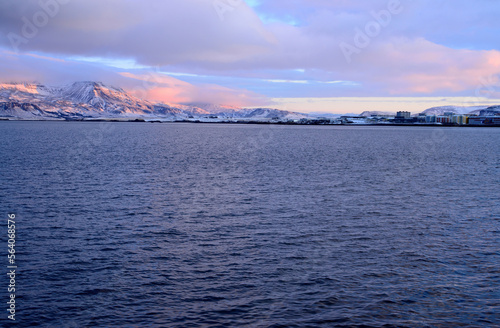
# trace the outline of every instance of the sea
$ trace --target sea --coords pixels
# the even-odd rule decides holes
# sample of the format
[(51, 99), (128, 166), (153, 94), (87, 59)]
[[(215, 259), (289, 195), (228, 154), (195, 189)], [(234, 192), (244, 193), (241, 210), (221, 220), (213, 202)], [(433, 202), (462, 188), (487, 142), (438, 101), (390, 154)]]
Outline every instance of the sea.
[[(0, 283), (1, 324), (5, 327), (447, 327), (500, 327), (500, 128), (364, 126), (298, 126), (280, 125), (92, 122), (0, 122), (0, 264), (2, 276)], [(15, 215), (15, 245), (9, 247), (8, 215)], [(15, 265), (15, 293), (8, 292), (10, 266)], [(11, 294), (15, 295), (15, 322), (8, 318)], [(9, 250), (15, 248), (15, 262), (9, 263)]]

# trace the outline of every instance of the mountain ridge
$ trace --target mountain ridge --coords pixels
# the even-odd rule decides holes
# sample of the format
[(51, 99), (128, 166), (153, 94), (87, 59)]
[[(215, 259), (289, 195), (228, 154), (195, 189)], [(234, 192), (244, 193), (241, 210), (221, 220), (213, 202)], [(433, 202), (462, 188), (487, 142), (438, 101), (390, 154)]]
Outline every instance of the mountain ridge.
[(468, 114), (473, 115), (477, 115), (479, 114), (481, 110), (485, 110), (490, 106), (439, 106), (437, 107), (433, 107), (429, 108), (422, 112), (423, 113), (429, 115), (442, 115), (447, 112), (449, 112), (453, 113), (457, 115), (463, 115)]
[(37, 83), (6, 83), (0, 84), (0, 117), (19, 119), (61, 120), (104, 118), (135, 118), (173, 120), (196, 119), (204, 119), (214, 117), (229, 119), (252, 119), (259, 120), (277, 118), (283, 120), (305, 118), (304, 114), (268, 108), (247, 109), (228, 106), (209, 104), (174, 104), (156, 103), (138, 98), (119, 88), (92, 81), (82, 81), (60, 86), (48, 86)]
[[(340, 114), (327, 114), (318, 115), (293, 112), (270, 108), (240, 108), (231, 106), (201, 103), (176, 104), (158, 103), (138, 98), (121, 88), (107, 85), (101, 82), (89, 81), (80, 81), (60, 86), (49, 86), (35, 82), (7, 83), (0, 83), (0, 118), (38, 120), (71, 120), (94, 119), (136, 119), (173, 121), (180, 120), (244, 120), (267, 121), (273, 120), (284, 121), (325, 116), (340, 116)], [(447, 112), (458, 114), (481, 115), (486, 116), (500, 114), (500, 105), (494, 106), (442, 106), (429, 108), (421, 112), (427, 115), (442, 115)], [(374, 115), (391, 116), (395, 113), (378, 111), (366, 111), (359, 115), (365, 117)]]

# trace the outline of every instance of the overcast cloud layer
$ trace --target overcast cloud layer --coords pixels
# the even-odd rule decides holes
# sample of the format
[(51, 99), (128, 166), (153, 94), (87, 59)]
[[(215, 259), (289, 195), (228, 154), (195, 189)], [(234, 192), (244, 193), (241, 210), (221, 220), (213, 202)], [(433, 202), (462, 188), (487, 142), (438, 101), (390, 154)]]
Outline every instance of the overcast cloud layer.
[(144, 75), (155, 76), (156, 84), (148, 83), (148, 96), (162, 101), (211, 102), (253, 106), (269, 103), (271, 98), (295, 97), (388, 96), (466, 96), (499, 97), (500, 53), (498, 44), (500, 7), (495, 0), (398, 1), (394, 0), (255, 0), (246, 2), (234, 0), (144, 0), (100, 0), (1, 0), (0, 5), (0, 76), (1, 80), (33, 80), (54, 83), (85, 79), (100, 80), (126, 87), (144, 86)]

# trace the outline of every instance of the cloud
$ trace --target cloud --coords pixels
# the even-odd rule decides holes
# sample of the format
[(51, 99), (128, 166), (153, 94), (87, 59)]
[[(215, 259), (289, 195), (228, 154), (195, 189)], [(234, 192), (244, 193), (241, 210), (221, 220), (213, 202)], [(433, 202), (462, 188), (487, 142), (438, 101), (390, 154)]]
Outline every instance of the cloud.
[(10, 51), (0, 50), (0, 78), (1, 82), (36, 82), (54, 85), (70, 83), (80, 80), (93, 80), (102, 81), (108, 84), (118, 84), (119, 80), (113, 70), (97, 65), (84, 64), (52, 57), (29, 53), (25, 54), (17, 54)]
[(124, 72), (119, 68), (112, 68), (96, 64), (67, 60), (63, 61), (59, 59), (33, 54), (16, 54), (10, 51), (0, 51), (0, 69), (2, 82), (30, 82), (43, 83), (51, 85), (60, 85), (85, 80), (101, 81), (108, 85), (119, 86), (140, 98), (155, 102), (178, 103), (207, 103), (233, 106), (237, 107), (260, 106), (268, 103), (267, 97), (246, 90), (224, 87), (212, 84), (195, 85), (153, 70), (142, 69)]
[(246, 90), (227, 88), (222, 86), (210, 84), (194, 85), (160, 73), (154, 72), (150, 72), (146, 74), (135, 74), (123, 71), (120, 75), (127, 78), (140, 81), (143, 88), (134, 88), (129, 91), (139, 96), (144, 92), (143, 98), (158, 102), (188, 104), (197, 103), (202, 103), (233, 106), (238, 107), (262, 106), (268, 104), (269, 100), (263, 96)]
[[(0, 22), (1, 46), (11, 47), (12, 43), (8, 36), (14, 33), (26, 39), (26, 42), (17, 42), (19, 50), (95, 57), (104, 56), (132, 58), (143, 64), (154, 66), (191, 62), (197, 63), (210, 62), (229, 62), (262, 53), (272, 38), (265, 30), (256, 14), (243, 2), (236, 7), (218, 11), (213, 0), (185, 0), (179, 1), (147, 0), (143, 1), (127, 0), (63, 0), (26, 0), (22, 1), (6, 0), (0, 2)], [(23, 34), (23, 27), (27, 22), (33, 24), (38, 33)], [(44, 23), (43, 12), (49, 13), (45, 23), (39, 27), (37, 22)], [(52, 10), (43, 10), (46, 6)]]
[[(495, 1), (486, 0), (470, 1), (463, 0), (437, 1), (425, 0), (400, 2), (401, 10), (392, 13), (385, 24), (380, 19), (397, 0), (291, 0), (251, 1), (252, 8), (243, 2), (216, 0), (147, 0), (143, 1), (123, 0), (64, 0), (59, 9), (38, 32), (36, 36), (19, 45), (20, 50), (46, 56), (75, 56), (133, 61), (139, 65), (158, 67), (162, 70), (196, 75), (255, 78), (254, 84), (245, 87), (262, 90), (266, 81), (288, 81), (280, 89), (273, 87), (271, 92), (294, 93), (309, 97), (314, 91), (291, 81), (350, 81), (358, 87), (347, 90), (334, 83), (320, 89), (323, 96), (333, 96), (348, 91), (352, 96), (429, 95), (442, 95), (473, 94), (485, 79), (496, 80), (500, 74), (498, 46), (495, 42), (500, 28), (497, 17), (500, 13), (500, 8)], [(0, 46), (10, 47), (9, 33), (22, 33), (23, 17), (31, 20), (41, 9), (38, 0), (5, 0), (0, 3)], [(207, 99), (214, 95), (237, 93), (207, 83), (202, 86), (210, 92), (197, 88), (197, 93)], [(195, 98), (195, 92), (175, 93), (182, 98)], [(347, 56), (341, 44), (347, 44), (356, 49)], [(366, 28), (380, 26), (372, 36), (366, 37)], [(214, 8), (214, 3), (226, 3), (224, 10)], [(41, 0), (46, 3), (63, 0)], [(191, 86), (183, 86), (191, 91)]]

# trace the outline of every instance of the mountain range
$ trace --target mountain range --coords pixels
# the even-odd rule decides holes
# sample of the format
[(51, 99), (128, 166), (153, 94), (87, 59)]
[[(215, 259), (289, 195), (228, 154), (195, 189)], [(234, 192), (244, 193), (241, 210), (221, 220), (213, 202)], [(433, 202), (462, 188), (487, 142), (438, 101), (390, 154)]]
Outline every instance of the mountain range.
[[(174, 104), (156, 103), (138, 98), (120, 88), (108, 86), (100, 82), (84, 81), (61, 86), (48, 86), (41, 84), (19, 83), (8, 83), (0, 84), (0, 118), (36, 120), (72, 120), (95, 119), (137, 119), (170, 121), (183, 120), (198, 120), (202, 121), (227, 120), (265, 121), (274, 120), (282, 121), (295, 120), (311, 117), (330, 116), (323, 113), (322, 115), (305, 114), (269, 108), (241, 108), (209, 104)], [(471, 107), (451, 106), (432, 107), (422, 112), (428, 115), (442, 115), (446, 112), (457, 114), (488, 115), (497, 115), (500, 111), (500, 106), (477, 106)], [(391, 116), (395, 113), (367, 111), (359, 115), (366, 117), (374, 115)]]
[[(452, 113), (458, 115), (462, 115), (466, 114), (471, 115), (478, 115), (482, 116), (497, 115), (500, 111), (500, 106), (441, 106), (439, 107), (435, 107), (429, 108), (421, 112), (429, 116), (436, 115), (438, 116), (447, 113)], [(366, 111), (358, 115), (363, 117), (378, 116), (394, 116), (397, 114), (393, 112), (371, 111)], [(413, 113), (413, 116), (417, 116), (419, 113)]]
[(308, 115), (268, 108), (240, 108), (208, 104), (170, 104), (156, 103), (138, 98), (120, 88), (108, 86), (100, 82), (84, 81), (58, 87), (47, 86), (40, 84), (18, 83), (10, 83), (0, 84), (0, 117), (16, 119), (47, 120), (72, 120), (101, 118), (112, 119), (116, 118), (143, 119), (158, 119), (168, 121), (188, 119), (208, 119), (212, 118), (225, 119), (261, 120), (277, 119), (281, 120), (300, 119)]
[(499, 104), (494, 106), (445, 106), (429, 108), (423, 112), (427, 115), (442, 115), (447, 112), (449, 113), (453, 113), (457, 115), (462, 115), (466, 114), (470, 115), (489, 116), (500, 115), (500, 108)]

